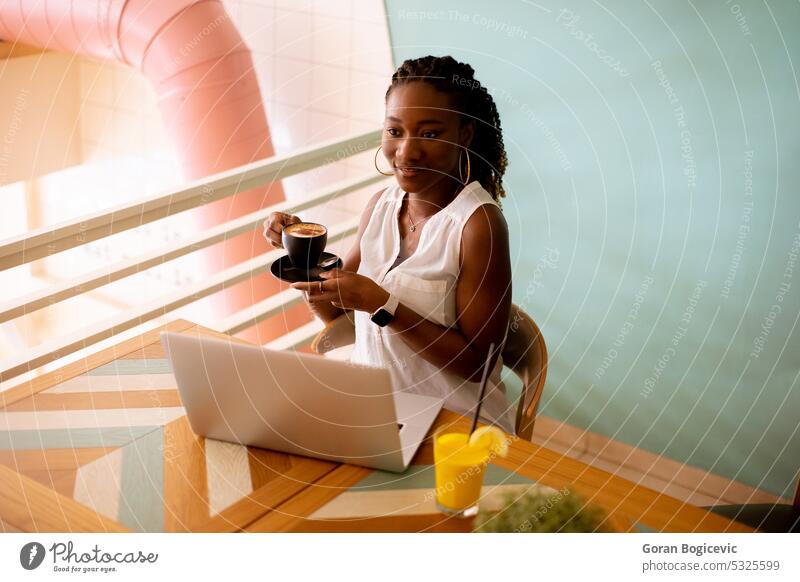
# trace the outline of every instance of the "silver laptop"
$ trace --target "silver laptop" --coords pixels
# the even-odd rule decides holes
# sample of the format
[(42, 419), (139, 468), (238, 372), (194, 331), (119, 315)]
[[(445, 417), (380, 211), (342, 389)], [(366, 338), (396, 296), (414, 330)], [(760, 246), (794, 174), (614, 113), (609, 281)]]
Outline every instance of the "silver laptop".
[(389, 372), (386, 368), (367, 367), (294, 351), (279, 351), (196, 334), (161, 332), (161, 341), (169, 359), (192, 430), (200, 436), (317, 458), (347, 463), (395, 472), (404, 472), (442, 407), (442, 399), (394, 391)]

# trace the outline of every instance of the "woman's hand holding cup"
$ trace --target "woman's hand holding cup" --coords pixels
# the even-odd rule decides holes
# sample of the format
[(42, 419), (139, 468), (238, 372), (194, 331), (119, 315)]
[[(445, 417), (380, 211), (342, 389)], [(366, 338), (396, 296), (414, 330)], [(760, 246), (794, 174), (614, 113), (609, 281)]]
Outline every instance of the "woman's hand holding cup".
[(272, 212), (263, 224), (263, 230), (262, 234), (269, 244), (274, 248), (283, 248), (282, 237), (282, 233), (283, 229), (291, 224), (303, 222), (298, 216), (288, 214), (281, 212)]

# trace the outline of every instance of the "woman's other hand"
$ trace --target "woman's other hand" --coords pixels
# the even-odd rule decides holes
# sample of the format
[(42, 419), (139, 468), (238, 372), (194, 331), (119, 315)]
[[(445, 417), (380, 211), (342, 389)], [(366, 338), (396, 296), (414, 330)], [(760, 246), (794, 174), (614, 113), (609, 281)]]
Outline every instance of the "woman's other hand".
[(263, 230), (262, 234), (269, 244), (274, 248), (283, 248), (282, 241), (282, 232), (285, 227), (291, 224), (302, 222), (302, 220), (297, 216), (279, 212), (272, 212), (263, 224)]
[(371, 313), (384, 305), (389, 297), (389, 293), (370, 278), (356, 273), (339, 269), (335, 269), (321, 274), (323, 282), (305, 282), (291, 284), (292, 288), (304, 291), (310, 304), (328, 302), (341, 309), (349, 309)]

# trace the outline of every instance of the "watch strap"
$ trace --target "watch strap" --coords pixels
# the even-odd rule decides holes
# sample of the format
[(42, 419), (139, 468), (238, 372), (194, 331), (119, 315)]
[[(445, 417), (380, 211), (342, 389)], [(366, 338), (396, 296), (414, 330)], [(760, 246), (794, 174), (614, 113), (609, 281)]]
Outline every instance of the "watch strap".
[(386, 326), (394, 318), (396, 310), (399, 304), (399, 299), (394, 295), (390, 293), (389, 297), (384, 305), (379, 308), (374, 312), (370, 316), (371, 321), (382, 327)]

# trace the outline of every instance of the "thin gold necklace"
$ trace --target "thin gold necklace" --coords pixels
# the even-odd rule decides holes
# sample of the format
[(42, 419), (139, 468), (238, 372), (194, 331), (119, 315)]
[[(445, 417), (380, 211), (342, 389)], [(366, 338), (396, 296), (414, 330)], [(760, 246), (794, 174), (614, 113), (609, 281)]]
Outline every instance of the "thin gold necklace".
[[(415, 232), (418, 224), (420, 224), (416, 221), (414, 221), (410, 208), (411, 206), (410, 199), (407, 199), (407, 212), (409, 216), (409, 221), (411, 222), (410, 231)], [(419, 222), (424, 222), (429, 219), (432, 215), (426, 217)], [(457, 187), (455, 196), (457, 196), (459, 187)], [(441, 208), (438, 209), (441, 210)]]
[[(417, 222), (413, 220), (413, 217), (410, 208), (410, 201), (409, 199), (407, 210), (409, 216), (409, 220), (411, 223), (410, 230), (411, 232), (415, 232), (417, 227)], [(423, 222), (429, 218), (431, 217), (429, 216), (419, 222)]]

